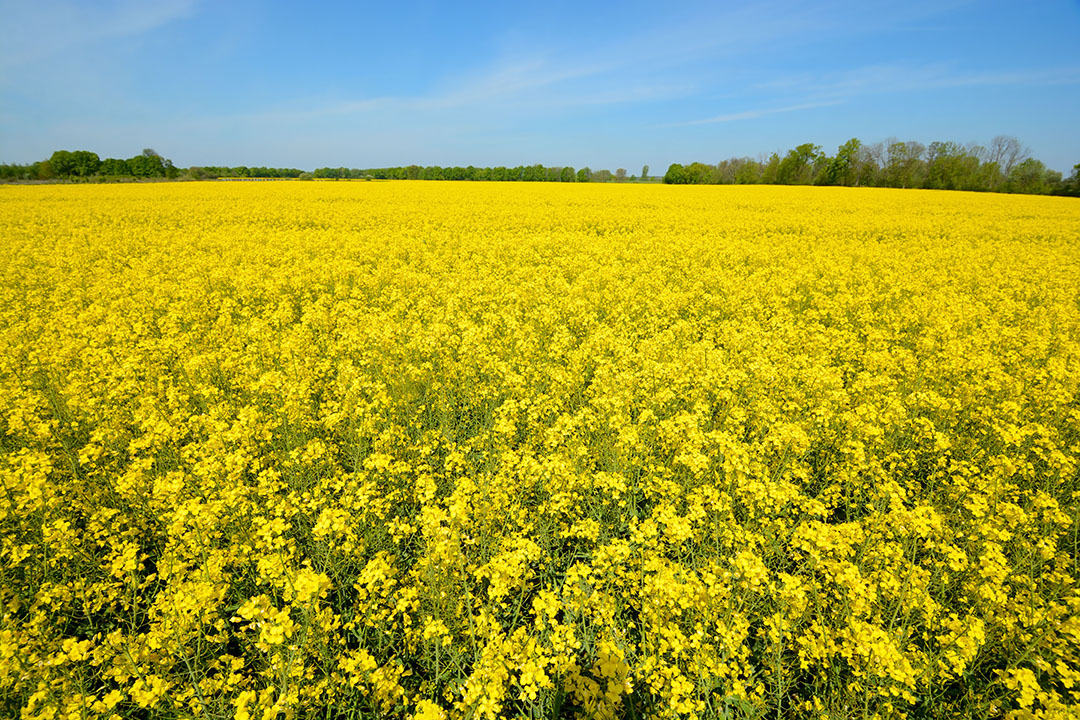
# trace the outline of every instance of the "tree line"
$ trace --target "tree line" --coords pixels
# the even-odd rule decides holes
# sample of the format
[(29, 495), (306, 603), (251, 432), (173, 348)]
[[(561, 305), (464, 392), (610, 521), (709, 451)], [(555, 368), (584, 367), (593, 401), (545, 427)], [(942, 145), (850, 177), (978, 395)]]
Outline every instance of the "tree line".
[(185, 169), (175, 167), (171, 160), (162, 156), (153, 149), (144, 149), (141, 154), (127, 159), (108, 158), (102, 159), (95, 152), (84, 150), (71, 151), (63, 150), (55, 151), (48, 159), (28, 164), (0, 164), (0, 181), (70, 181), (101, 182), (113, 180), (142, 179), (200, 180), (222, 178), (299, 178), (306, 173), (302, 170), (293, 168), (208, 166), (204, 167), (195, 166)]
[(713, 165), (697, 162), (687, 165), (671, 164), (662, 181), (669, 184), (765, 184), (855, 186), (938, 189), (1041, 194), (1080, 195), (1080, 164), (1076, 165), (1071, 176), (1066, 178), (1031, 156), (1031, 151), (1013, 136), (997, 136), (987, 146), (938, 141), (925, 145), (916, 141), (889, 140), (867, 145), (855, 137), (842, 144), (831, 157), (819, 145), (804, 143), (782, 154), (773, 152), (767, 159), (732, 158)]
[(303, 170), (294, 168), (253, 167), (241, 166), (232, 167), (224, 166), (195, 166), (188, 169), (187, 174), (190, 179), (201, 180), (221, 178), (240, 178), (297, 179), (304, 175), (312, 175)]
[(26, 165), (10, 164), (0, 164), (0, 180), (14, 181), (51, 180), (79, 180), (90, 181), (111, 178), (126, 178), (137, 179), (154, 178), (177, 179), (182, 172), (168, 159), (163, 157), (152, 149), (144, 149), (142, 153), (128, 159), (110, 158), (101, 159), (95, 152), (84, 150), (71, 151), (57, 150), (47, 159)]
[[(667, 184), (752, 184), (819, 185), (940, 189), (1080, 196), (1080, 163), (1068, 179), (1031, 156), (1031, 151), (1012, 136), (997, 136), (987, 146), (938, 141), (925, 145), (916, 141), (889, 140), (866, 145), (856, 138), (843, 143), (831, 157), (814, 143), (804, 143), (784, 153), (756, 159), (745, 157), (725, 160), (713, 165), (699, 162), (671, 165), (661, 180)], [(77, 181), (88, 182), (133, 179), (201, 180), (223, 178), (458, 180), (476, 181), (569, 182), (635, 182), (660, 180), (650, 176), (647, 164), (638, 177), (619, 167), (615, 172), (566, 166), (520, 165), (515, 167), (405, 166), (363, 169), (322, 167), (310, 173), (296, 168), (206, 166), (181, 169), (152, 149), (146, 149), (140, 154), (128, 159), (102, 158), (88, 150), (56, 150), (48, 159), (26, 165), (0, 164), (0, 181)]]
[[(625, 169), (620, 168), (613, 173), (608, 170), (593, 170), (587, 167), (576, 170), (569, 166), (545, 166), (540, 164), (526, 166), (506, 167), (502, 166), (492, 167), (457, 166), (449, 167), (412, 165), (395, 167), (362, 169), (334, 168), (317, 168), (312, 175), (316, 179), (374, 179), (429, 180), (499, 181), (548, 182), (600, 182), (638, 180), (637, 176), (627, 176)], [(644, 166), (642, 177), (648, 177), (648, 166)]]

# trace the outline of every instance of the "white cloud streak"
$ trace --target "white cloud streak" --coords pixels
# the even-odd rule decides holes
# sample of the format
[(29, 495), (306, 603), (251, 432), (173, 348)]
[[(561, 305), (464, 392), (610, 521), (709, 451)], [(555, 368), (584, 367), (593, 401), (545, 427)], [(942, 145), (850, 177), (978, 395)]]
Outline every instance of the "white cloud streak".
[(985, 86), (1018, 86), (1074, 84), (1080, 82), (1080, 67), (977, 73), (957, 72), (945, 63), (919, 65), (891, 64), (871, 65), (840, 73), (833, 73), (823, 77), (801, 74), (780, 78), (757, 84), (756, 88), (763, 91), (798, 92), (805, 96), (821, 98), (846, 99), (860, 95)]
[(735, 121), (755, 119), (767, 116), (838, 105), (842, 103), (838, 100), (830, 101), (810, 102), (782, 107), (762, 108), (726, 114), (703, 119), (663, 124), (658, 127), (680, 127), (731, 122)]
[(156, 29), (192, 13), (199, 0), (164, 0), (153, 2), (142, 0), (113, 0), (109, 2), (73, 2), (69, 0), (0, 0), (0, 17), (4, 18), (8, 32), (0, 46), (0, 72), (6, 73), (28, 64), (107, 40), (137, 36)]
[(874, 65), (834, 75), (823, 80), (806, 75), (793, 76), (757, 84), (756, 89), (788, 94), (798, 90), (804, 101), (778, 107), (769, 107), (730, 113), (702, 119), (663, 124), (658, 127), (680, 127), (748, 120), (773, 115), (838, 105), (866, 95), (970, 87), (1053, 85), (1080, 84), (1080, 68), (1025, 71), (974, 73), (954, 73), (942, 65), (909, 66), (895, 65)]

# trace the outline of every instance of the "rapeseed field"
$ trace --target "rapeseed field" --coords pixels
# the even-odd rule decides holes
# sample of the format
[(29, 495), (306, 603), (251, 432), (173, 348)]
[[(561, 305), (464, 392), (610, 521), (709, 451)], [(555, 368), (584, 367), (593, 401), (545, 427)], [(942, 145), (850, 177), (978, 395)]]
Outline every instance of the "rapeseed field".
[(1072, 199), (871, 189), (409, 182), (0, 187), (0, 716), (39, 720), (107, 718), (429, 718), (1078, 717), (1080, 713), (1080, 203)]

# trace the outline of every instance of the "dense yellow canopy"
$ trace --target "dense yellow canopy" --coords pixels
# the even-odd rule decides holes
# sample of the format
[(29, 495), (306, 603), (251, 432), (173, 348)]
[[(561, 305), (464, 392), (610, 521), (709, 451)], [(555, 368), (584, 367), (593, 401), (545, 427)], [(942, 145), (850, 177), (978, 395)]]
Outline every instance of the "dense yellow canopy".
[(167, 716), (262, 718), (364, 714), (493, 718), (528, 713), (689, 717), (897, 714), (986, 716), (1017, 710), (1050, 715), (1080, 701), (1080, 573), (1077, 555), (1080, 429), (1080, 203), (1073, 199), (874, 189), (388, 182), (282, 182), (0, 187), (0, 707), (26, 718), (130, 716), (150, 707)]

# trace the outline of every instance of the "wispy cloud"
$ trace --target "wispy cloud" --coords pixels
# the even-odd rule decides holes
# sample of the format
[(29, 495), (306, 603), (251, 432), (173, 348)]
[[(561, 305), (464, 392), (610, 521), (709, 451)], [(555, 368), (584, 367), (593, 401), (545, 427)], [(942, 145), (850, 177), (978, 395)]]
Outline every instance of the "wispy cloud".
[(948, 64), (935, 63), (918, 65), (902, 64), (876, 64), (821, 76), (814, 76), (804, 73), (773, 79), (755, 85), (759, 91), (797, 92), (804, 96), (820, 98), (845, 99), (867, 94), (906, 92), (954, 88), (986, 86), (1009, 86), (1060, 85), (1080, 83), (1080, 67), (1072, 67), (971, 73), (957, 70)]
[(32, 2), (17, 0), (0, 0), (0, 14), (9, 30), (0, 46), (0, 73), (68, 51), (106, 40), (141, 35), (192, 13), (199, 0), (165, 0), (158, 2), (146, 2), (142, 0), (115, 0), (100, 3), (74, 2), (67, 0), (36, 0)]
[[(477, 72), (449, 76), (423, 94), (341, 99), (319, 102), (293, 103), (287, 108), (252, 112), (250, 118), (286, 120), (416, 111), (447, 112), (464, 109), (479, 113), (550, 112), (588, 107), (659, 102), (690, 97), (702, 90), (711, 71), (699, 69), (717, 59), (739, 55), (750, 47), (765, 45), (806, 31), (816, 21), (813, 13), (793, 6), (789, 0), (769, 0), (763, 4), (729, 8), (690, 18), (681, 18), (591, 46), (583, 51), (577, 48), (560, 48), (546, 54), (516, 54), (512, 49)], [(292, 110), (298, 103), (306, 106), (302, 111)]]
[(678, 127), (730, 122), (734, 121), (754, 119), (772, 115), (837, 105), (841, 104), (839, 100), (828, 101), (810, 102), (780, 107), (762, 108), (726, 114), (713, 117), (695, 120), (669, 123), (658, 126), (660, 127)]
[(497, 61), (477, 76), (456, 79), (443, 88), (423, 97), (410, 98), (409, 102), (421, 108), (432, 109), (463, 106), (486, 101), (497, 100), (540, 92), (572, 82), (610, 73), (618, 69), (619, 65), (614, 63), (589, 63), (578, 65), (555, 65), (541, 58), (534, 58), (526, 60)]
[(843, 104), (864, 95), (924, 91), (955, 88), (987, 86), (1067, 85), (1080, 83), (1080, 68), (1064, 68), (1022, 71), (967, 73), (956, 72), (942, 64), (918, 65), (885, 65), (868, 66), (822, 77), (799, 74), (755, 84), (756, 91), (788, 98), (797, 95), (800, 102), (735, 112), (701, 119), (663, 124), (658, 127), (678, 127), (731, 122)]
[(1080, 66), (1072, 68), (1043, 69), (1030, 71), (973, 73), (946, 76), (926, 84), (926, 89), (939, 88), (985, 86), (1042, 86), (1080, 84)]
[(523, 112), (557, 112), (580, 107), (657, 102), (690, 95), (696, 88), (692, 82), (642, 78), (627, 70), (628, 64), (618, 62), (566, 65), (539, 58), (496, 61), (483, 71), (452, 78), (423, 94), (328, 100), (310, 99), (285, 106), (217, 116), (210, 121), (269, 123), (294, 123), (329, 118), (406, 115), (427, 117), (440, 113), (466, 112), (476, 123), (484, 116)]

